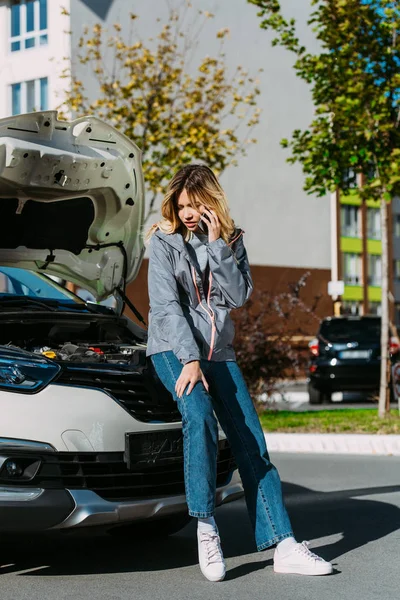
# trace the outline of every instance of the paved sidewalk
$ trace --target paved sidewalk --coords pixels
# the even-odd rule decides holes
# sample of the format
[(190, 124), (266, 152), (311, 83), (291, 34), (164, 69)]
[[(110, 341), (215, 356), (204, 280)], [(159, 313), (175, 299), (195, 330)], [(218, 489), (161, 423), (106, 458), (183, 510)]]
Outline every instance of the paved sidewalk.
[(266, 433), (265, 435), (269, 451), (274, 452), (288, 452), (330, 454), (350, 454), (373, 455), (387, 455), (400, 456), (400, 435), (358, 434), (324, 434), (302, 433)]
[[(377, 402), (370, 399), (364, 394), (353, 392), (336, 392), (332, 394), (331, 402), (318, 405), (311, 405), (309, 402), (309, 395), (307, 389), (307, 379), (298, 379), (296, 380), (282, 380), (277, 384), (276, 391), (269, 396), (262, 394), (258, 397), (259, 401), (264, 402), (266, 406), (270, 405), (276, 410), (287, 410), (297, 412), (329, 410), (337, 410), (358, 408), (363, 409), (377, 410)], [(394, 408), (398, 408), (398, 402), (393, 402), (391, 406)]]

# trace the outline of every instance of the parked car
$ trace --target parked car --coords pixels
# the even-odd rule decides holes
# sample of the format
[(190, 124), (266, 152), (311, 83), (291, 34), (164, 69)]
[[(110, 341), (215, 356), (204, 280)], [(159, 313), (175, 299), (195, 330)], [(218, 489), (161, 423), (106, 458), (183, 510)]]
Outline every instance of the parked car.
[[(381, 318), (376, 316), (342, 316), (340, 317), (329, 317), (322, 320), (316, 338), (309, 343), (310, 355), (310, 361), (308, 371), (308, 388), (310, 404), (320, 404), (325, 401), (330, 401), (333, 392), (357, 392), (373, 395), (378, 393), (380, 378), (380, 346)], [(396, 332), (392, 329), (389, 334), (390, 346), (390, 356), (392, 361), (398, 360), (400, 345)]]
[[(175, 402), (157, 377), (150, 360), (146, 359), (146, 330), (122, 314), (125, 285), (135, 278), (143, 257), (142, 229), (144, 205), (143, 180), (140, 151), (128, 138), (92, 116), (69, 122), (57, 120), (57, 112), (47, 111), (0, 119), (0, 216), (3, 234), (0, 238), (0, 526), (0, 531), (32, 531), (73, 529), (88, 526), (105, 526), (121, 533), (137, 522), (160, 533), (173, 533), (188, 522), (184, 488), (183, 453), (181, 418)], [(217, 505), (242, 497), (243, 490), (228, 442), (220, 431), (217, 477)], [(57, 284), (52, 277), (68, 280), (89, 291), (100, 302), (115, 293), (118, 298), (117, 309), (85, 301)]]

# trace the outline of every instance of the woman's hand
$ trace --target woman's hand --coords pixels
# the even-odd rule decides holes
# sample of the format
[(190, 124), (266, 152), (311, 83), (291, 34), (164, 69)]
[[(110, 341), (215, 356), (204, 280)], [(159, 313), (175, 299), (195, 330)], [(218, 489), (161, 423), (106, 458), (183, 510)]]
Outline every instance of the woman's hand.
[(176, 383), (175, 388), (178, 397), (181, 398), (187, 385), (189, 384), (188, 390), (186, 395), (189, 395), (197, 381), (202, 381), (206, 390), (209, 391), (209, 387), (204, 375), (201, 370), (200, 363), (197, 359), (196, 361), (192, 361), (184, 365), (180, 375)]
[(220, 237), (221, 227), (217, 214), (214, 210), (209, 210), (203, 206), (200, 206), (201, 213), (205, 213), (206, 217), (201, 214), (201, 219), (206, 225), (208, 229), (209, 242), (215, 241)]

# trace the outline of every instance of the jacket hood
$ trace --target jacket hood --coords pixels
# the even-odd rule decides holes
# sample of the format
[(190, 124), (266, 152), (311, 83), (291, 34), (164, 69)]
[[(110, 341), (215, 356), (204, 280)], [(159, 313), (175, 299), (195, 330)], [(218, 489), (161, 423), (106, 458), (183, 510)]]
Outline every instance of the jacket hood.
[(140, 150), (132, 141), (109, 125), (94, 117), (85, 117), (69, 122), (58, 120), (56, 110), (14, 116), (0, 120), (0, 215), (2, 226), (0, 241), (0, 264), (39, 271), (71, 281), (88, 290), (99, 300), (106, 298), (118, 288), (133, 280), (137, 274), (143, 257), (144, 246), (141, 233), (144, 211), (144, 189)]

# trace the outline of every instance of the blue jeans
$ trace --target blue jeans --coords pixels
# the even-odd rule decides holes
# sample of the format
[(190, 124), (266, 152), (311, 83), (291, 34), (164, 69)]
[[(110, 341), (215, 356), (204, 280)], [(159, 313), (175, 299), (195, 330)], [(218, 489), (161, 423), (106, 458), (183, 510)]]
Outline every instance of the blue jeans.
[(186, 498), (190, 515), (199, 518), (211, 517), (214, 513), (215, 505), (218, 432), (217, 418), (231, 446), (242, 479), (249, 516), (253, 527), (258, 550), (262, 550), (275, 544), (283, 539), (293, 535), (291, 524), (282, 497), (281, 482), (277, 471), (270, 461), (263, 432), (256, 411), (239, 367), (235, 361), (221, 362), (202, 360), (200, 366), (209, 385), (209, 394), (201, 381), (197, 382), (189, 396), (185, 392), (180, 400), (175, 393), (175, 385), (183, 367), (172, 350), (151, 355), (151, 360), (160, 379), (176, 400), (181, 413), (184, 438), (184, 469)]

